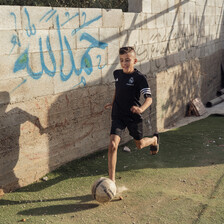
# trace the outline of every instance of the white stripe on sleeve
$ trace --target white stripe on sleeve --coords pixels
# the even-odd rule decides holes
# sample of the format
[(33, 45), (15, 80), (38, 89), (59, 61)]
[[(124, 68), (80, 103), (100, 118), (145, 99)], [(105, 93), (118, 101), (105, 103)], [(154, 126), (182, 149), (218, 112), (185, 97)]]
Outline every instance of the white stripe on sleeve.
[(144, 88), (140, 91), (142, 95), (148, 94), (151, 95), (151, 91), (150, 88)]

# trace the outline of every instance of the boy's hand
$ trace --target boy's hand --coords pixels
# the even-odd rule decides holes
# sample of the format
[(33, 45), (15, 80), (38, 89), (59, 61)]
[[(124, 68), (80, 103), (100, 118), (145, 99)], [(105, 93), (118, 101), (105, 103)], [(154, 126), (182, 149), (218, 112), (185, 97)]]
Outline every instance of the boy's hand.
[(130, 109), (132, 113), (140, 114), (144, 112), (143, 111), (140, 107), (134, 106), (133, 105), (131, 109)]
[(104, 108), (105, 109), (112, 109), (112, 105), (113, 104), (109, 103), (105, 105)]

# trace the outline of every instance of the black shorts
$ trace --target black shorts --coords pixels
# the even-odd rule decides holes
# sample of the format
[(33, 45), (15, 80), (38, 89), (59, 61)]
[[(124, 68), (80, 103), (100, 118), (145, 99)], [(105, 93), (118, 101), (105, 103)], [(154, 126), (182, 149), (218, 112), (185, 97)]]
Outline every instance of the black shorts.
[(135, 120), (131, 119), (125, 119), (115, 118), (117, 119), (112, 119), (112, 123), (110, 135), (111, 134), (117, 135), (121, 137), (123, 132), (124, 132), (126, 127), (128, 128), (130, 136), (131, 136), (136, 140), (141, 140), (143, 137), (143, 124), (142, 119)]

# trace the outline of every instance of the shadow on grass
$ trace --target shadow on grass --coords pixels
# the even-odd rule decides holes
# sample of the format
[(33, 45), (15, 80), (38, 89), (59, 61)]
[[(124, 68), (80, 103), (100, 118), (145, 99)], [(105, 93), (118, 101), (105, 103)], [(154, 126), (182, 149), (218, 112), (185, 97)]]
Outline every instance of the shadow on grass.
[[(123, 146), (120, 146), (118, 151), (117, 172), (118, 177), (120, 172), (149, 168), (153, 169), (164, 168), (193, 167), (208, 166), (216, 164), (222, 164), (224, 161), (224, 116), (218, 116), (216, 115), (190, 124), (177, 129), (172, 130), (160, 134), (160, 151), (158, 155), (154, 156), (150, 155), (149, 150), (145, 149), (138, 151), (132, 141), (126, 144), (131, 149), (131, 153), (129, 153), (122, 151)], [(100, 175), (107, 176), (107, 150), (106, 150), (99, 153), (77, 160), (71, 162), (61, 167), (48, 175), (49, 176), (49, 180), (45, 182), (44, 181), (27, 186), (18, 190), (20, 192), (33, 192), (42, 190), (66, 179), (80, 177)]]
[(97, 207), (100, 205), (94, 203), (88, 204), (89, 203), (83, 204), (78, 203), (76, 204), (59, 205), (55, 205), (49, 206), (41, 207), (30, 209), (23, 211), (22, 211), (17, 214), (22, 215), (40, 216), (45, 215), (56, 215), (70, 213), (80, 212), (80, 211), (92, 209)]
[(84, 196), (71, 197), (63, 198), (51, 199), (35, 200), (22, 200), (18, 201), (8, 200), (3, 200), (5, 199), (0, 200), (0, 206), (9, 205), (25, 204), (34, 203), (38, 203), (42, 202), (42, 203), (46, 202), (50, 202), (65, 201), (71, 201), (69, 200), (75, 201), (79, 201), (83, 203), (85, 202), (89, 202), (93, 200), (91, 195), (82, 195)]
[(18, 214), (23, 215), (30, 215), (34, 216), (47, 215), (56, 215), (68, 213), (72, 213), (95, 208), (99, 206), (99, 204), (95, 203), (88, 203), (93, 200), (91, 195), (86, 195), (82, 196), (73, 197), (61, 198), (54, 199), (34, 200), (22, 200), (18, 201), (8, 200), (3, 200), (5, 199), (0, 200), (0, 206), (9, 205), (20, 205), (25, 204), (25, 205), (29, 204), (42, 203), (56, 202), (71, 201), (78, 201), (80, 202), (69, 204), (57, 205), (43, 206), (26, 210), (18, 212)]

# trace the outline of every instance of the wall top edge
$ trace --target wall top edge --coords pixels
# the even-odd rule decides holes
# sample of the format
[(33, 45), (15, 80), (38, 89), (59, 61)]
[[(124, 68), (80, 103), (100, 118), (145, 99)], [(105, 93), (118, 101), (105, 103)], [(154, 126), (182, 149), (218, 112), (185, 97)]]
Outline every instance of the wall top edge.
[(32, 6), (26, 5), (22, 6), (18, 5), (0, 5), (0, 8), (12, 8), (10, 7), (16, 8), (14, 7), (19, 8), (25, 8), (23, 7), (30, 8), (50, 8), (52, 9), (57, 8), (70, 9), (74, 9), (89, 10), (102, 10), (110, 12), (111, 11), (122, 11), (123, 13), (122, 9), (116, 9), (110, 8), (112, 9), (100, 8), (82, 8), (78, 7), (80, 8), (72, 7), (60, 7), (44, 6)]

